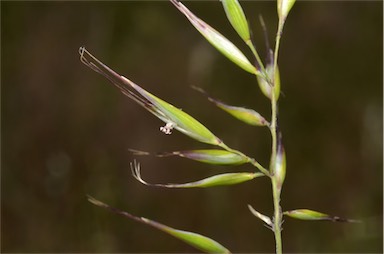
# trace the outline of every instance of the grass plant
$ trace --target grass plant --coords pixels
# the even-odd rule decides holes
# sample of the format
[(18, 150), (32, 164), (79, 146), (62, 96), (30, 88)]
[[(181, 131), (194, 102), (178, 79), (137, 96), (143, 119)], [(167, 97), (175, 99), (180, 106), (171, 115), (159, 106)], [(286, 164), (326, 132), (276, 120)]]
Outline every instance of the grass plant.
[[(108, 79), (127, 96), (164, 122), (164, 126), (159, 129), (167, 135), (176, 130), (200, 142), (212, 145), (212, 149), (177, 151), (157, 154), (159, 157), (170, 156), (178, 156), (204, 163), (220, 165), (238, 165), (248, 163), (254, 166), (254, 172), (240, 172), (215, 175), (198, 181), (179, 184), (150, 184), (141, 177), (139, 162), (131, 163), (132, 174), (140, 182), (146, 185), (167, 188), (206, 188), (218, 186), (227, 186), (255, 180), (260, 177), (268, 178), (272, 186), (274, 212), (271, 216), (265, 215), (248, 204), (249, 211), (264, 223), (274, 233), (276, 253), (282, 253), (283, 246), (281, 233), (284, 216), (302, 220), (322, 220), (342, 222), (356, 222), (308, 209), (299, 209), (284, 211), (279, 203), (286, 174), (286, 155), (283, 143), (282, 132), (279, 126), (279, 112), (278, 102), (280, 95), (280, 80), (278, 64), (279, 50), (285, 22), (296, 0), (277, 0), (278, 23), (274, 48), (268, 48), (269, 56), (265, 62), (262, 61), (251, 38), (251, 31), (248, 25), (248, 21), (240, 4), (237, 0), (221, 0), (224, 9), (229, 22), (253, 54), (254, 60), (250, 61), (234, 44), (205, 22), (199, 18), (182, 3), (176, 0), (169, 0), (205, 38), (209, 43), (240, 68), (253, 75), (262, 92), (270, 101), (271, 114), (268, 119), (252, 109), (230, 105), (209, 96), (202, 88), (195, 87), (193, 88), (205, 95), (213, 104), (244, 123), (261, 128), (269, 128), (272, 142), (269, 166), (262, 166), (256, 159), (237, 150), (232, 148), (196, 119), (184, 111), (159, 98), (127, 78), (114, 71), (95, 57), (82, 46), (79, 50), (81, 61), (90, 68)], [(138, 217), (110, 206), (94, 198), (89, 196), (89, 201), (94, 204), (126, 217), (155, 228), (171, 235), (204, 252), (213, 253), (230, 253), (227, 248), (210, 238), (192, 232), (176, 229), (146, 218)], [(135, 155), (147, 155), (147, 152), (131, 150)], [(261, 18), (262, 25), (265, 29), (264, 23)]]

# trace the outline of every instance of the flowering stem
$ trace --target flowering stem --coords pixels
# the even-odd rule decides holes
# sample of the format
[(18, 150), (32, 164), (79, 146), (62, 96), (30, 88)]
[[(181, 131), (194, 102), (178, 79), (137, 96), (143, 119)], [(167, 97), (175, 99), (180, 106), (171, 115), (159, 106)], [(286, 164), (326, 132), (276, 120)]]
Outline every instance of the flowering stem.
[(277, 63), (281, 36), (283, 29), (285, 19), (280, 19), (279, 22), (275, 45), (274, 55), (273, 70), (271, 96), (271, 109), (272, 113), (270, 129), (271, 132), (272, 142), (271, 160), (270, 169), (272, 186), (273, 198), (274, 213), (273, 222), (273, 230), (275, 238), (276, 248), (276, 254), (282, 254), (281, 224), (282, 226), (282, 210), (280, 204), (281, 187), (282, 183), (278, 180), (277, 176), (274, 171), (276, 165), (277, 147), (277, 130), (278, 110), (277, 99), (274, 90), (275, 80), (277, 69)]
[(282, 243), (281, 234), (282, 214), (280, 204), (280, 194), (281, 190), (276, 182), (276, 178), (272, 178), (273, 199), (274, 207), (273, 228), (272, 228), (274, 233), (276, 246), (276, 254), (281, 254), (282, 252)]
[(278, 108), (275, 94), (273, 91), (271, 94), (271, 98), (272, 118), (270, 128), (272, 139), (272, 146), (271, 159), (270, 170), (272, 186), (273, 196), (274, 213), (273, 222), (273, 231), (275, 236), (276, 250), (276, 254), (282, 254), (281, 226), (282, 222), (282, 215), (281, 210), (280, 203), (281, 183), (277, 183), (278, 180), (276, 175), (274, 175), (274, 169), (276, 165), (277, 147), (277, 112)]

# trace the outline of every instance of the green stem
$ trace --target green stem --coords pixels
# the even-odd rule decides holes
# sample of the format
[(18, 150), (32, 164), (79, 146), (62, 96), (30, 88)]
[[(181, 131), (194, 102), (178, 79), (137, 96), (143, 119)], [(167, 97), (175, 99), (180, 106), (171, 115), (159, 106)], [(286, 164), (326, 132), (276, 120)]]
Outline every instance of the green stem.
[(278, 110), (277, 99), (274, 90), (276, 71), (277, 73), (277, 63), (279, 51), (281, 37), (285, 20), (279, 20), (278, 31), (277, 31), (275, 48), (274, 53), (273, 74), (272, 78), (271, 101), (271, 106), (272, 116), (270, 128), (272, 139), (272, 147), (270, 167), (271, 180), (272, 184), (273, 198), (274, 213), (273, 222), (273, 230), (275, 238), (276, 248), (276, 253), (281, 254), (282, 252), (281, 223), (282, 225), (282, 210), (280, 205), (281, 183), (276, 182), (278, 181), (274, 171), (276, 165), (277, 145), (277, 114)]
[(272, 139), (271, 161), (270, 160), (270, 164), (271, 162), (270, 169), (272, 176), (274, 172), (272, 172), (273, 168), (274, 161), (276, 157), (277, 149), (277, 134), (276, 130), (277, 126), (277, 103), (275, 93), (273, 89), (272, 88), (271, 97), (271, 109), (272, 113), (270, 127), (269, 126), (270, 130)]
[(273, 230), (275, 238), (276, 248), (276, 254), (282, 254), (282, 243), (281, 234), (282, 214), (280, 204), (280, 196), (281, 190), (279, 186), (280, 185), (276, 183), (276, 178), (272, 177), (273, 198), (274, 208), (273, 226)]
[(280, 41), (283, 30), (284, 25), (285, 21), (285, 19), (280, 19), (279, 21), (277, 34), (276, 35), (276, 40), (274, 54), (274, 73), (276, 73), (277, 67), (278, 54), (279, 54)]
[(237, 150), (233, 149), (229, 147), (224, 143), (222, 142), (219, 146), (228, 151), (231, 152), (238, 154), (243, 157), (247, 158), (251, 164), (257, 168), (263, 173), (267, 176), (271, 176), (269, 171), (265, 168), (258, 162), (254, 159)]
[(272, 185), (273, 197), (274, 212), (273, 223), (274, 221), (273, 227), (273, 231), (275, 236), (276, 250), (276, 254), (281, 254), (282, 252), (281, 226), (282, 222), (282, 217), (280, 203), (281, 184), (278, 185), (274, 170), (276, 165), (277, 147), (277, 110), (278, 110), (276, 98), (274, 91), (272, 89), (271, 96), (271, 100), (272, 116), (270, 128), (272, 139), (272, 148), (270, 166), (270, 172)]
[(248, 158), (250, 159), (250, 163), (257, 168), (263, 173), (267, 176), (270, 176), (270, 174), (268, 170), (266, 169), (254, 159), (252, 158)]
[(251, 40), (247, 40), (249, 41), (246, 41), (246, 43), (249, 47), (254, 55), (259, 66), (260, 66), (262, 75), (265, 79), (267, 76), (266, 70), (262, 62), (260, 57), (257, 52)]

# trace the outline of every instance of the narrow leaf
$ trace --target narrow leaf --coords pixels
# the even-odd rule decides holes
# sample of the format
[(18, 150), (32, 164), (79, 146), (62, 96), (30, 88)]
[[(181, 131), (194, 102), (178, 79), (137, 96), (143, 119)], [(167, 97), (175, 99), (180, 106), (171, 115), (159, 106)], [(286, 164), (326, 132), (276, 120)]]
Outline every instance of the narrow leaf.
[(141, 219), (149, 225), (154, 227), (173, 236), (178, 239), (183, 241), (188, 244), (204, 252), (209, 253), (230, 253), (230, 251), (219, 243), (208, 237), (195, 233), (187, 231), (181, 230), (176, 229), (154, 221), (144, 218)]
[(180, 109), (179, 109), (159, 98), (148, 92), (128, 79), (124, 77), (122, 77), (125, 83), (129, 85), (145, 98), (161, 112), (168, 119), (169, 123), (175, 124), (172, 128), (174, 128), (187, 135), (201, 142), (216, 145), (220, 144), (222, 141), (218, 138), (210, 131), (203, 125), (191, 116)]
[(285, 211), (283, 214), (296, 219), (305, 220), (323, 220), (337, 222), (347, 222), (354, 223), (359, 222), (361, 221), (341, 218), (337, 216), (331, 216), (327, 214), (312, 210), (306, 209), (297, 209), (295, 210)]
[[(223, 143), (222, 142), (219, 146), (227, 150), (217, 150), (219, 154), (224, 155), (230, 155), (216, 158), (216, 160), (212, 159), (215, 157), (211, 157), (206, 161), (201, 161), (203, 162), (213, 164), (226, 165), (230, 164), (234, 165), (238, 164), (249, 163), (259, 169), (263, 174), (267, 176), (271, 176), (270, 172), (266, 169), (259, 163), (255, 159), (250, 157), (239, 151), (230, 148)], [(178, 156), (187, 157), (189, 151), (177, 151), (175, 152), (166, 152), (156, 153), (153, 155), (160, 157), (174, 156)], [(132, 149), (127, 149), (135, 155), (141, 156), (146, 155), (144, 156), (151, 155), (149, 152)], [(206, 151), (214, 151), (211, 153), (215, 153), (215, 148), (210, 150), (192, 150), (192, 154), (189, 159), (196, 159), (197, 161), (202, 159), (201, 154), (197, 153), (200, 157), (196, 156), (192, 156), (194, 151), (201, 151), (204, 153)]]
[(207, 96), (209, 101), (210, 101), (218, 107), (231, 115), (241, 121), (254, 126), (268, 126), (269, 122), (257, 112), (252, 109), (228, 105), (218, 100), (211, 97), (202, 89), (198, 87), (192, 86), (192, 88), (203, 94)]
[(80, 58), (81, 62), (94, 71), (105, 77), (125, 95), (136, 102), (151, 113), (165, 122), (167, 122), (165, 115), (150, 103), (146, 100), (133, 92), (130, 87), (125, 84), (122, 76), (107, 66), (95, 57), (83, 47), (80, 47), (79, 50)]
[(233, 106), (227, 105), (221, 102), (216, 101), (215, 104), (220, 108), (227, 112), (236, 118), (248, 124), (255, 126), (268, 126), (269, 122), (257, 112), (255, 110), (242, 107)]
[[(181, 157), (194, 160), (201, 162), (210, 164), (223, 165), (238, 165), (246, 163), (251, 162), (252, 159), (243, 154), (239, 152), (238, 153), (224, 150), (212, 149), (204, 149), (200, 150), (190, 150), (182, 151), (164, 152), (156, 153), (155, 156), (160, 157), (178, 156)], [(151, 153), (134, 149), (127, 149), (135, 155), (143, 156), (151, 155)]]
[(145, 185), (150, 186), (170, 188), (204, 188), (220, 186), (225, 186), (239, 184), (248, 181), (252, 180), (257, 177), (264, 176), (264, 173), (252, 173), (248, 172), (244, 173), (226, 173), (213, 176), (197, 181), (188, 183), (180, 184), (153, 184), (149, 183), (142, 179), (140, 169), (140, 164), (136, 163), (131, 163), (131, 167), (133, 176), (140, 182)]
[(160, 130), (169, 135), (174, 128), (198, 141), (214, 145), (218, 145), (223, 142), (218, 138), (203, 125), (191, 116), (183, 111), (164, 101), (148, 92), (133, 82), (117, 73), (104, 64), (88, 52), (85, 48), (81, 47), (79, 51), (81, 57), (81, 61), (87, 66), (105, 77), (109, 80), (127, 96), (133, 100), (166, 123), (166, 126), (160, 128)]
[(225, 165), (237, 165), (247, 163), (250, 159), (240, 154), (235, 153), (224, 150), (208, 149), (210, 150), (196, 150), (178, 151), (167, 153), (162, 153), (158, 156), (178, 156), (194, 160), (201, 162), (210, 164)]
[(95, 199), (92, 197), (88, 196), (88, 200), (93, 204), (97, 206), (102, 207), (112, 212), (123, 216), (128, 218), (150, 226), (162, 231), (202, 251), (208, 253), (230, 253), (230, 251), (223, 246), (217, 242), (209, 238), (202, 235), (191, 232), (176, 229), (157, 222), (143, 217), (137, 217), (131, 214), (126, 212), (110, 206), (100, 201)]
[(243, 40), (246, 42), (250, 41), (250, 33), (247, 20), (240, 4), (237, 0), (222, 0), (222, 3), (226, 14), (228, 19), (233, 27)]
[(231, 42), (226, 38), (210, 26), (196, 16), (186, 7), (181, 3), (176, 0), (170, 0), (181, 13), (183, 13), (190, 22), (213, 46), (228, 58), (244, 70), (253, 74), (259, 74), (255, 67), (251, 64), (244, 54)]

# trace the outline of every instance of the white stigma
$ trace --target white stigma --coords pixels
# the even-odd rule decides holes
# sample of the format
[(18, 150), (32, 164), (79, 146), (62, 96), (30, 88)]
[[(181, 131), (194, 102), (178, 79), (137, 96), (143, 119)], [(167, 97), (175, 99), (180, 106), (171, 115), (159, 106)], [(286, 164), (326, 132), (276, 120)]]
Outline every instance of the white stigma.
[(169, 123), (166, 123), (166, 125), (162, 127), (160, 127), (160, 131), (162, 131), (164, 133), (168, 135), (172, 133), (173, 127), (174, 129), (175, 124), (171, 122), (167, 122)]

